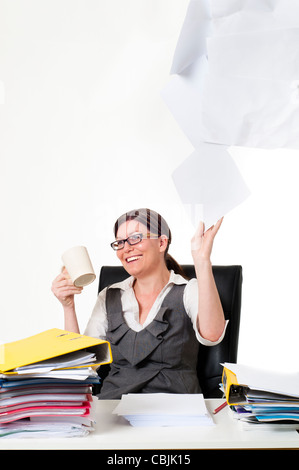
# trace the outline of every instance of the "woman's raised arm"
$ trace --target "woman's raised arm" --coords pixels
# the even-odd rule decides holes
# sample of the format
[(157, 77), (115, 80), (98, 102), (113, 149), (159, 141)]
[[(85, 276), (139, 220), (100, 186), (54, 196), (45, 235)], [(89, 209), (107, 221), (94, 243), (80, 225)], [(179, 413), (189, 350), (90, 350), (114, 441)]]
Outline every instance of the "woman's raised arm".
[(221, 225), (223, 218), (205, 232), (204, 230), (204, 223), (200, 223), (191, 241), (191, 250), (195, 268), (196, 275), (198, 283), (198, 315), (197, 319), (198, 329), (202, 337), (211, 341), (217, 341), (222, 334), (225, 327), (225, 319), (222, 307), (212, 270), (211, 255), (214, 239)]

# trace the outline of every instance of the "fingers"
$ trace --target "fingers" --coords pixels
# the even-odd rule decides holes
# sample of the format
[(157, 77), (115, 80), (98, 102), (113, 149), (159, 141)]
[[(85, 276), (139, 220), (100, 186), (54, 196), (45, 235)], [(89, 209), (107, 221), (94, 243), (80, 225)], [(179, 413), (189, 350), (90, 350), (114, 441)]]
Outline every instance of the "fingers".
[(59, 275), (53, 282), (51, 286), (57, 290), (64, 291), (68, 291), (72, 293), (78, 293), (82, 292), (83, 289), (84, 288), (75, 286), (71, 280), (72, 279), (61, 278)]
[(62, 266), (61, 271), (61, 275), (62, 275), (66, 278), (70, 278), (70, 276), (65, 266)]
[(199, 236), (201, 237), (204, 233), (205, 229), (205, 225), (203, 221), (200, 221), (198, 225), (197, 229), (195, 233), (195, 236)]
[(192, 239), (201, 238), (203, 235), (205, 230), (205, 226), (203, 222), (201, 221), (200, 221), (196, 230), (194, 234)]
[(214, 236), (215, 236), (220, 228), (223, 221), (224, 217), (223, 217), (220, 219), (213, 225), (208, 229), (206, 233), (211, 232), (212, 232)]
[(222, 218), (218, 220), (214, 227), (217, 231), (218, 231), (223, 221), (224, 217), (222, 217)]
[(199, 255), (204, 258), (210, 258), (214, 239), (223, 221), (223, 217), (219, 220), (207, 230), (205, 232), (205, 226), (203, 222), (199, 222), (197, 229), (191, 241), (191, 249), (192, 253), (198, 257)]
[(52, 290), (53, 294), (57, 297), (60, 302), (64, 303), (70, 300), (73, 296), (82, 292), (83, 288), (81, 287), (76, 287), (73, 283), (65, 269), (53, 280), (51, 291)]
[(204, 233), (204, 229), (205, 227), (203, 222), (201, 220), (191, 240), (191, 249), (194, 250), (198, 250), (200, 247), (202, 242), (202, 238)]

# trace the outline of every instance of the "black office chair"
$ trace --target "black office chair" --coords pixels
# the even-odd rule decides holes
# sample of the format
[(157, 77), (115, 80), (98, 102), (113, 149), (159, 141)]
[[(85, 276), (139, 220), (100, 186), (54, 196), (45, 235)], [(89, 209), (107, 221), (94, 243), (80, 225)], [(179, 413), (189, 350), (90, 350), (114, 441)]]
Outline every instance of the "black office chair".
[[(225, 335), (221, 343), (215, 346), (204, 346), (200, 344), (198, 357), (197, 372), (202, 392), (205, 398), (217, 398), (222, 397), (222, 393), (219, 388), (222, 377), (222, 368), (221, 363), (228, 362), (236, 363), (237, 359), (241, 306), (242, 276), (242, 267), (237, 265), (235, 266), (213, 266), (213, 273), (226, 319), (230, 320)], [(122, 266), (103, 266), (100, 273), (99, 284), (99, 292), (104, 288), (114, 283), (119, 282), (125, 279), (129, 276)], [(181, 265), (188, 278), (195, 278), (195, 270), (193, 265)], [(108, 370), (108, 366), (102, 366), (99, 371), (99, 375), (104, 378)]]

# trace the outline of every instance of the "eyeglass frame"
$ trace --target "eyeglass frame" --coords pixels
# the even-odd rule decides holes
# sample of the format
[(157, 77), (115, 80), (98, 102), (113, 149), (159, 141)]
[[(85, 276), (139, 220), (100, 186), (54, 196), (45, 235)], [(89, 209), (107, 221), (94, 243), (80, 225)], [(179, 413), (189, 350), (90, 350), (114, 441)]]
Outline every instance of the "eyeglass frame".
[[(126, 242), (131, 246), (137, 245), (138, 243), (142, 242), (142, 241), (145, 236), (143, 233), (139, 232), (138, 232), (131, 235), (125, 239), (116, 240), (110, 244), (110, 245), (114, 251), (118, 251), (124, 248)], [(140, 239), (134, 243), (130, 243), (129, 239), (138, 235), (139, 235)], [(147, 240), (149, 238), (155, 238), (155, 239), (159, 238), (159, 236), (154, 234), (148, 233), (146, 235)], [(123, 246), (120, 248), (115, 248), (114, 245), (116, 243), (120, 243), (118, 242), (123, 242)]]

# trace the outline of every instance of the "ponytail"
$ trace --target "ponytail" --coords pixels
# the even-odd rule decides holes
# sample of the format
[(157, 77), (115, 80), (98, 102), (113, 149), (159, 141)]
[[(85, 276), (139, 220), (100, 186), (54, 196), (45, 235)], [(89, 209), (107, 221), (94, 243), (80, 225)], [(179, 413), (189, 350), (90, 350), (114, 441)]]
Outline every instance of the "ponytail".
[(187, 280), (189, 280), (188, 276), (185, 273), (183, 269), (177, 261), (168, 253), (166, 253), (165, 258), (165, 262), (168, 270), (173, 270), (175, 274), (179, 274), (180, 275)]

